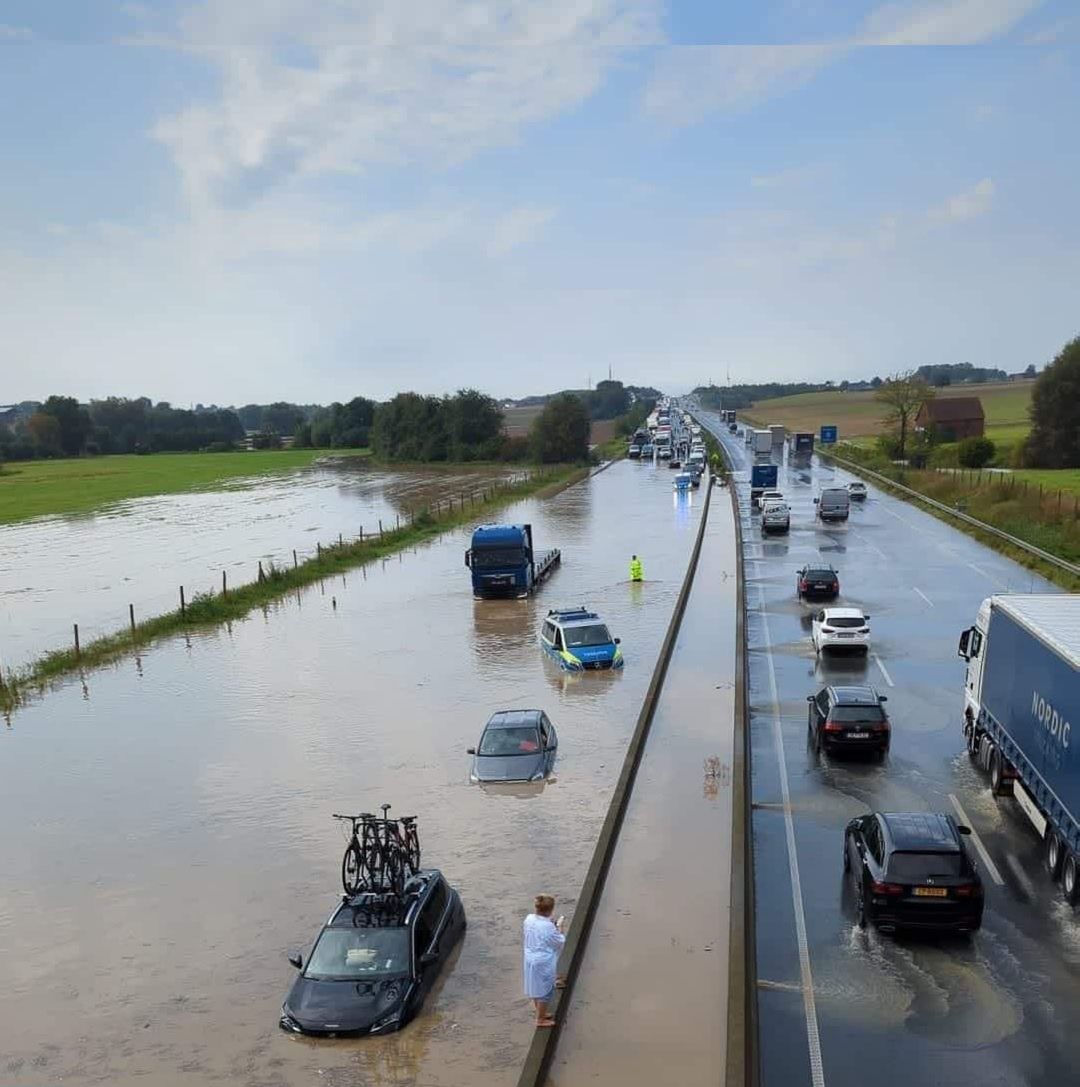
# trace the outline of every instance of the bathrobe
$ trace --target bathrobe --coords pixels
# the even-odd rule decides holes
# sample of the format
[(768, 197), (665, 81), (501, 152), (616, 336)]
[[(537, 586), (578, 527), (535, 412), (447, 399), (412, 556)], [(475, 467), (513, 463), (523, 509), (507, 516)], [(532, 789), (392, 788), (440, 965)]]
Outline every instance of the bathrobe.
[(534, 999), (546, 999), (555, 987), (557, 959), (565, 942), (565, 935), (559, 931), (552, 919), (529, 913), (523, 923), (524, 947), (524, 995)]

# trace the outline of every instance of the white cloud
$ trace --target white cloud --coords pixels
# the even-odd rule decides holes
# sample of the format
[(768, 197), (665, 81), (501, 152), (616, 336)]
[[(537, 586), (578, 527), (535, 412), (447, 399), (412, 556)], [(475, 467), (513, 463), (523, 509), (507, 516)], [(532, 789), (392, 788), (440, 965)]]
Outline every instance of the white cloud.
[(1037, 8), (1044, 0), (922, 0), (916, 3), (889, 3), (873, 11), (852, 34), (827, 43), (673, 46), (663, 50), (644, 94), (645, 113), (677, 125), (693, 124), (712, 112), (739, 110), (806, 85), (821, 69), (860, 47), (904, 45), (960, 45), (987, 42), (1012, 29), (1025, 16)]
[(0, 23), (0, 40), (28, 40), (34, 37), (33, 31), (30, 28)]
[(983, 178), (972, 188), (951, 197), (928, 213), (930, 219), (938, 221), (966, 221), (982, 215), (989, 211), (992, 205), (995, 193), (995, 187), (991, 178)]
[(1026, 43), (1030, 45), (1044, 45), (1053, 44), (1063, 39), (1075, 24), (1073, 19), (1063, 19), (1029, 33), (1025, 39)]
[(488, 249), (490, 255), (496, 257), (505, 256), (515, 249), (532, 241), (542, 229), (555, 215), (555, 209), (551, 208), (525, 206), (513, 210), (498, 219), (495, 223)]
[(1040, 6), (1044, 0), (928, 0), (918, 3), (894, 3), (886, 5), (871, 14), (864, 22), (857, 37), (858, 44), (875, 45), (969, 45), (982, 43), (997, 37), (1011, 29), (1025, 16)]
[(835, 58), (841, 48), (834, 45), (694, 45), (671, 47), (663, 51), (645, 92), (644, 107), (647, 113), (675, 124), (693, 124), (712, 112), (745, 108), (769, 97), (790, 91), (807, 82), (823, 66)]
[(254, 195), (295, 179), (337, 173), (358, 173), (377, 165), (416, 162), (448, 166), (481, 150), (514, 142), (523, 128), (585, 101), (625, 53), (657, 39), (658, 0), (478, 0), (464, 8), (458, 0), (431, 0), (421, 3), (379, 0), (367, 4), (278, 0), (271, 4), (236, 4), (228, 0), (207, 0), (181, 22), (170, 43), (204, 59), (221, 73), (220, 95), (161, 119), (152, 131), (173, 156), (194, 209), (242, 205)]

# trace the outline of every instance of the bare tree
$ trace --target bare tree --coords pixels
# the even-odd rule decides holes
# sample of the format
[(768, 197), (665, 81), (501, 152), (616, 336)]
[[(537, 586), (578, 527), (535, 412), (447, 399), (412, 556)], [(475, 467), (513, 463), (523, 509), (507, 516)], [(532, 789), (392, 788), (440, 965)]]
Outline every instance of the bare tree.
[(875, 392), (875, 399), (887, 405), (890, 410), (885, 419), (886, 424), (895, 429), (898, 441), (898, 459), (905, 459), (908, 436), (917, 414), (923, 403), (933, 399), (936, 390), (913, 370), (888, 377)]

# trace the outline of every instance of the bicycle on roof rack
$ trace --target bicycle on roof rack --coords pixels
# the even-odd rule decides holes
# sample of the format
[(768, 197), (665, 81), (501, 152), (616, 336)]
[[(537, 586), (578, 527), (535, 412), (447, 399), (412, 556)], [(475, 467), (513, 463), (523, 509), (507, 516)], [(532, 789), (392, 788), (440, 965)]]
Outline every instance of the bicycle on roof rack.
[(407, 879), (418, 872), (420, 864), (420, 847), (415, 815), (390, 819), (388, 815), (391, 805), (383, 803), (381, 819), (372, 813), (353, 815), (333, 814), (334, 819), (351, 824), (351, 834), (342, 859), (342, 883), (345, 894), (351, 897), (363, 892), (386, 893), (399, 896), (403, 893)]

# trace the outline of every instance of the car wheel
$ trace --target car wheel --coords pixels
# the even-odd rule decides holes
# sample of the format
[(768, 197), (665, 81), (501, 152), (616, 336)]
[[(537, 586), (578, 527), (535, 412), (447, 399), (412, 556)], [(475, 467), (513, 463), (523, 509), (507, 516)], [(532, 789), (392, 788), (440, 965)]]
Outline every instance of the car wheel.
[(1068, 904), (1075, 905), (1080, 894), (1080, 866), (1074, 853), (1070, 852), (1065, 858), (1062, 870), (1061, 884), (1064, 897)]
[(1061, 871), (1063, 851), (1061, 840), (1054, 830), (1049, 830), (1044, 843), (1044, 866), (1052, 879), (1057, 879)]
[(843, 853), (843, 871), (846, 873), (850, 872), (851, 868), (851, 863), (847, 837), (845, 834)]
[(857, 886), (856, 911), (856, 923), (861, 930), (867, 928), (867, 917), (864, 887), (860, 879)]

